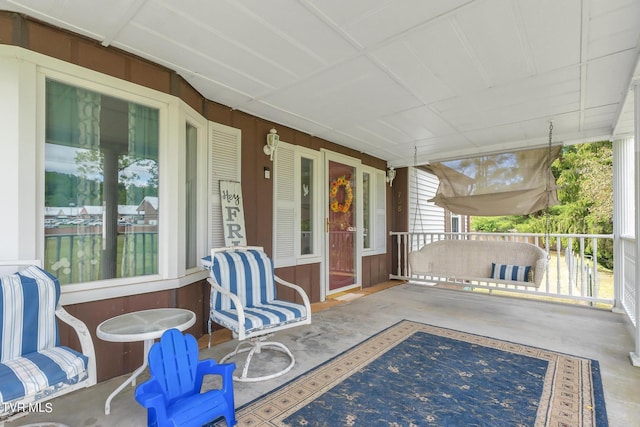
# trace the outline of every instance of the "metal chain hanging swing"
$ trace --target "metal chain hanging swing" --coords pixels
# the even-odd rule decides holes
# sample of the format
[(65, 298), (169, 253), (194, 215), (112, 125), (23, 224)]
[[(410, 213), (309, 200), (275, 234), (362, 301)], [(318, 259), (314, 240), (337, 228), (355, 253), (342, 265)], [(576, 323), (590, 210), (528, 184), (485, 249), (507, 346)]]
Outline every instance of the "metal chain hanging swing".
[(413, 230), (415, 233), (416, 229), (416, 225), (419, 215), (420, 219), (420, 232), (424, 231), (424, 225), (422, 221), (422, 216), (419, 197), (419, 187), (418, 174), (416, 169), (417, 167), (417, 146), (414, 146), (414, 159), (413, 165), (414, 167), (413, 174), (415, 178), (415, 182), (416, 202), (414, 217)]
[(546, 174), (546, 184), (547, 202), (545, 210), (545, 247), (547, 254), (547, 259), (550, 260), (550, 231), (551, 217), (550, 213), (551, 195), (551, 165), (552, 151), (553, 129), (553, 123), (551, 120), (549, 124), (548, 141), (548, 147), (545, 172)]

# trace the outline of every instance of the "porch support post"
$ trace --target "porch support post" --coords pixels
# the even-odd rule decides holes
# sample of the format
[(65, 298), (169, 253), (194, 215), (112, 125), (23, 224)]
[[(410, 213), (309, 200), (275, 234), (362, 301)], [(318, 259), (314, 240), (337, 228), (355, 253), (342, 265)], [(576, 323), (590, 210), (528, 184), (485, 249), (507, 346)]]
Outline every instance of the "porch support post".
[(635, 351), (630, 354), (631, 361), (634, 366), (640, 367), (640, 271), (640, 261), (637, 256), (640, 255), (640, 240), (639, 236), (640, 228), (640, 154), (640, 82), (636, 82), (633, 87), (634, 95), (634, 176), (635, 214), (635, 249), (636, 253), (635, 266), (635, 329), (634, 333), (635, 343)]
[(630, 213), (635, 210), (632, 205), (633, 201), (628, 195), (633, 193), (633, 181), (628, 179), (634, 163), (629, 163), (633, 157), (633, 136), (613, 141), (613, 231), (614, 239), (613, 243), (614, 281), (614, 302), (612, 312), (626, 314), (624, 307), (625, 283), (625, 271), (627, 267), (625, 258), (623, 235), (628, 235), (632, 224), (635, 219), (630, 217)]

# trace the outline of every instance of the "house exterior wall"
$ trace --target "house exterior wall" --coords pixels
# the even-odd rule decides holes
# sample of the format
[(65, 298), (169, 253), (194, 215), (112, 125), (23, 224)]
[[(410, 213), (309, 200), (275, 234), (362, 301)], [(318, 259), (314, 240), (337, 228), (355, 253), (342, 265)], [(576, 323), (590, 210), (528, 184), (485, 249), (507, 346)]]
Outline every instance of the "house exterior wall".
[[(439, 180), (437, 176), (426, 169), (413, 167), (408, 169), (409, 176), (408, 179), (409, 196), (408, 211), (408, 231), (415, 233), (425, 232), (429, 233), (452, 232), (452, 217), (457, 216), (448, 210), (427, 201), (435, 196), (439, 185)], [(470, 217), (466, 215), (458, 215), (458, 228), (457, 232), (470, 232)]]
[[(268, 130), (275, 125), (282, 140), (315, 150), (325, 149), (359, 159), (365, 165), (386, 170), (385, 161), (247, 114), (205, 98), (172, 70), (111, 47), (104, 47), (98, 42), (73, 33), (44, 24), (19, 14), (0, 11), (0, 45), (16, 46), (179, 98), (207, 120), (242, 129), (242, 175), (247, 241), (248, 245), (263, 246), (268, 253), (272, 252), (273, 196), (272, 180), (263, 178), (264, 167), (272, 168), (272, 163), (262, 150)], [(139, 294), (117, 297), (66, 305), (68, 312), (84, 321), (92, 332), (98, 360), (98, 380), (102, 381), (132, 371), (140, 365), (143, 350), (142, 343), (114, 343), (102, 341), (95, 336), (95, 330), (100, 322), (117, 315), (136, 310), (160, 307), (177, 307), (188, 308), (197, 314), (197, 323), (187, 331), (197, 337), (205, 333), (208, 314), (208, 283), (200, 280), (193, 283), (182, 283), (177, 287)], [(32, 224), (38, 223), (37, 214), (39, 203), (37, 198), (21, 197), (21, 186), (36, 187), (33, 170), (21, 171), (18, 188), (3, 187), (1, 199), (20, 203), (16, 209), (3, 217), (6, 221), (18, 223), (18, 217), (32, 216)], [(307, 264), (279, 269), (275, 272), (285, 279), (301, 285), (313, 302), (320, 300), (321, 264)], [(388, 248), (387, 254), (363, 257), (363, 288), (388, 279), (391, 266), (391, 252)], [(38, 239), (36, 230), (10, 227), (0, 228), (0, 240), (33, 242)], [(24, 155), (22, 134), (8, 137), (21, 143), (3, 144), (3, 155), (9, 155), (18, 162)], [(17, 132), (33, 132), (27, 140), (36, 141), (35, 129), (21, 129), (7, 110), (5, 120)], [(62, 328), (61, 333), (62, 342), (76, 348), (80, 347), (68, 329)], [(2, 93), (15, 97), (15, 105), (20, 105), (20, 88), (6, 81), (14, 93)], [(23, 248), (15, 257), (35, 253), (35, 248)], [(388, 203), (386, 217), (390, 231), (391, 211)], [(24, 152), (36, 152), (35, 146)], [(28, 93), (29, 97), (35, 98), (35, 93)], [(388, 201), (391, 193), (387, 186)], [(393, 189), (399, 188), (396, 180)], [(282, 290), (283, 298), (289, 296)], [(15, 70), (16, 77), (21, 70)]]
[(439, 181), (435, 175), (423, 169), (414, 167), (409, 169), (409, 208), (407, 213), (409, 217), (409, 231), (414, 233), (427, 232), (441, 232), (448, 231), (445, 218), (449, 219), (450, 225), (450, 217), (447, 216), (448, 212), (444, 209), (427, 200), (434, 197), (438, 189)]

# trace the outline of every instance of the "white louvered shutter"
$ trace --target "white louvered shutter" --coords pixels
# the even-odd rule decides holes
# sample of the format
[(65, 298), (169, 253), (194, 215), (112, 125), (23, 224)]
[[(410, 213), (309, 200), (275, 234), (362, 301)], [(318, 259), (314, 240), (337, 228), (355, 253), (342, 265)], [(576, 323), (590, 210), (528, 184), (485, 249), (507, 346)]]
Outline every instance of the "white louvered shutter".
[(281, 141), (278, 147), (274, 163), (274, 237), (273, 241), (274, 249), (274, 265), (278, 267), (295, 265), (297, 252), (296, 237), (300, 235), (296, 231), (297, 226), (296, 207), (296, 196), (295, 192), (296, 186), (296, 156), (295, 147)]
[(241, 182), (241, 130), (213, 122), (209, 122), (209, 187), (210, 207), (209, 218), (210, 216), (209, 243), (210, 248), (219, 247), (224, 246), (224, 234), (221, 207), (219, 182), (225, 180)]

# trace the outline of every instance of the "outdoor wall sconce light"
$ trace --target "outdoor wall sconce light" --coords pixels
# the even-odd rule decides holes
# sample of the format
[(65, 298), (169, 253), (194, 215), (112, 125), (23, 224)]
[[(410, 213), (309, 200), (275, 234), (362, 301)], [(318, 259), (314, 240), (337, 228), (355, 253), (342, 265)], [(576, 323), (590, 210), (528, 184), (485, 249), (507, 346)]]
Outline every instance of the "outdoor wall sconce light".
[(396, 176), (396, 171), (393, 166), (390, 166), (387, 172), (386, 180), (389, 184), (391, 188), (392, 187), (392, 183)]
[(272, 128), (267, 135), (266, 140), (266, 144), (263, 148), (264, 154), (270, 156), (270, 161), (273, 161), (273, 157), (275, 153), (277, 146), (279, 142), (279, 136), (275, 128)]

